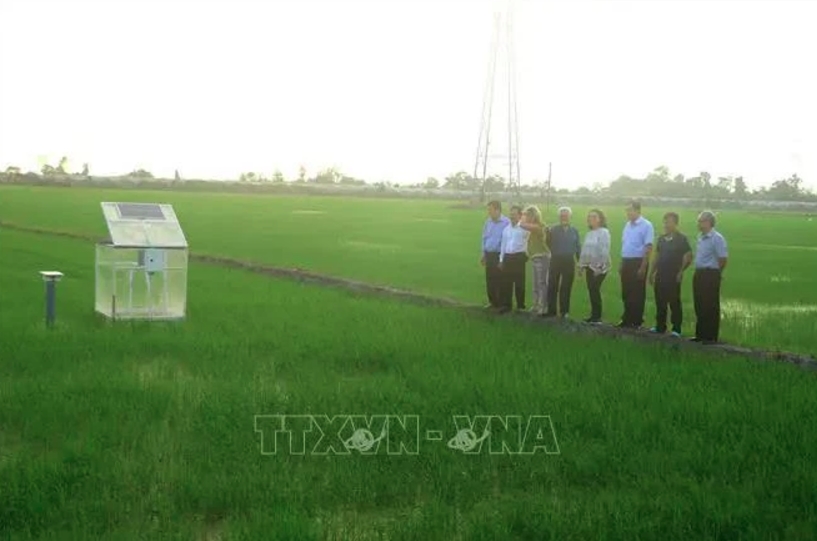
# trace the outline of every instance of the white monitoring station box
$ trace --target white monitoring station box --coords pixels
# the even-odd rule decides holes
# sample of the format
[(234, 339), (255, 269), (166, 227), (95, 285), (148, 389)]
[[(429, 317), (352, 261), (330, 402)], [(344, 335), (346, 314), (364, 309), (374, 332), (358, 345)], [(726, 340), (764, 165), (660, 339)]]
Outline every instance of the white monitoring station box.
[(172, 206), (167, 204), (123, 203), (102, 202), (101, 205), (109, 233), (108, 241), (96, 245), (96, 277), (95, 310), (111, 319), (177, 320), (186, 317), (188, 244)]

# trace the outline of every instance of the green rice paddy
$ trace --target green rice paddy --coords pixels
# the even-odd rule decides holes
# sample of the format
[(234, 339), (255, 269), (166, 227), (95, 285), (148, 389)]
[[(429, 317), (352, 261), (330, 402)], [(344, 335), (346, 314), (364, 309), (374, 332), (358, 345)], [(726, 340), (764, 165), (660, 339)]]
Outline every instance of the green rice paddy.
[[(0, 227), (0, 539), (182, 539), (188, 540), (630, 539), (814, 539), (817, 534), (817, 385), (813, 373), (790, 366), (652, 344), (615, 340), (449, 308), (422, 306), (193, 262), (189, 270), (188, 319), (180, 324), (110, 323), (93, 315), (94, 247), (92, 242)], [(0, 223), (96, 236), (106, 235), (99, 201), (172, 202), (194, 252), (317, 272), (481, 304), (485, 298), (479, 255), (483, 211), (457, 208), (450, 202), (57, 189), (0, 186)], [(723, 211), (718, 228), (729, 240), (730, 264), (723, 282), (723, 339), (736, 344), (809, 353), (817, 352), (816, 223), (801, 215)], [(400, 435), (391, 433), (375, 453), (310, 453), (314, 432), (304, 454), (291, 453), (287, 439), (279, 436), (275, 454), (264, 454), (256, 415), (415, 416), (419, 424), (415, 453), (387, 453)], [(550, 452), (492, 454), (490, 446), (469, 454), (446, 445), (460, 430), (453, 416), (550, 416), (553, 431), (542, 438)], [(64, 271), (58, 287), (57, 326), (48, 330), (43, 323), (43, 286), (38, 270)], [(616, 276), (604, 283), (605, 320), (615, 323), (622, 310)], [(624, 220), (624, 209), (605, 207), (616, 246)], [(684, 285), (687, 333), (694, 326), (690, 275)], [(589, 309), (582, 283), (572, 293), (576, 318)], [(695, 212), (681, 211), (682, 229), (692, 234)], [(657, 225), (666, 209), (644, 208), (645, 216)], [(649, 293), (647, 315), (654, 315)]]

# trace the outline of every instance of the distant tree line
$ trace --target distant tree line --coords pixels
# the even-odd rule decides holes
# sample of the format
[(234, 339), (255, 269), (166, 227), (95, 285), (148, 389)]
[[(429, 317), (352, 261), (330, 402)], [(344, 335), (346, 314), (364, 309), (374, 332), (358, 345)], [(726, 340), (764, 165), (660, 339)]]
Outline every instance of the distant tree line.
[[(505, 178), (495, 175), (480, 179), (464, 171), (459, 171), (440, 180), (433, 177), (407, 187), (428, 191), (440, 189), (468, 193), (500, 193), (514, 190), (521, 194), (535, 194), (539, 196), (567, 194), (579, 195), (620, 196), (639, 196), (693, 199), (697, 200), (794, 201), (817, 202), (817, 195), (804, 187), (802, 179), (796, 174), (773, 181), (770, 185), (750, 190), (742, 176), (727, 176), (714, 178), (707, 172), (701, 172), (695, 176), (673, 175), (667, 166), (659, 166), (643, 177), (621, 176), (606, 184), (596, 183), (591, 187), (583, 186), (573, 190), (553, 187), (547, 182), (536, 181), (532, 183), (511, 187)], [(352, 186), (372, 186), (383, 189), (397, 186), (387, 181), (368, 183), (364, 180), (342, 174), (337, 168), (325, 168), (308, 177), (305, 166), (301, 166), (295, 179), (287, 179), (279, 169), (268, 176), (259, 172), (244, 172), (239, 175), (238, 182), (249, 184), (294, 184)], [(63, 156), (55, 166), (48, 164), (43, 165), (39, 173), (22, 173), (19, 167), (9, 166), (0, 180), (12, 181), (20, 177), (36, 177), (40, 179), (72, 177), (90, 179), (89, 166), (86, 162), (79, 173), (70, 173), (68, 165), (68, 158)], [(143, 180), (154, 179), (153, 173), (142, 169), (137, 169), (120, 178)], [(173, 179), (179, 183), (182, 179), (177, 169)]]
[[(770, 185), (750, 190), (742, 176), (726, 176), (715, 179), (707, 172), (701, 172), (697, 176), (687, 177), (681, 174), (672, 175), (666, 166), (659, 166), (642, 178), (623, 175), (605, 185), (597, 183), (591, 187), (583, 186), (573, 190), (563, 189), (548, 186), (545, 181), (517, 187), (521, 193), (542, 192), (550, 191), (555, 194), (626, 196), (645, 196), (707, 200), (735, 199), (740, 200), (803, 201), (817, 201), (817, 195), (804, 187), (803, 180), (796, 174), (774, 181)], [(445, 178), (443, 183), (434, 178), (430, 178), (424, 183), (413, 185), (418, 188), (433, 189), (440, 187), (445, 189), (475, 192), (480, 190), (482, 181), (465, 172), (459, 172)], [(505, 178), (497, 176), (485, 178), (485, 193), (512, 191)]]
[[(43, 177), (47, 178), (60, 177), (73, 177), (90, 178), (90, 169), (88, 163), (84, 163), (80, 172), (71, 172), (68, 166), (68, 158), (64, 156), (59, 161), (56, 166), (46, 163), (40, 168), (39, 174)], [(13, 166), (8, 166), (4, 173), (4, 177), (11, 177), (37, 175), (37, 173), (29, 172), (24, 175), (19, 167)], [(154, 178), (151, 173), (143, 169), (137, 169), (125, 176), (141, 179), (150, 179)], [(177, 180), (179, 179), (177, 170), (176, 175)]]

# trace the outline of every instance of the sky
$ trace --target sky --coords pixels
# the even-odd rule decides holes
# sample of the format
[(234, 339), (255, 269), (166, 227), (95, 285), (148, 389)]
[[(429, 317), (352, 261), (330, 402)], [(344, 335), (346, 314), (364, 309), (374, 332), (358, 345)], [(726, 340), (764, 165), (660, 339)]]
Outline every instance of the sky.
[[(159, 176), (172, 176), (177, 168), (183, 178), (235, 179), (246, 170), (270, 176), (276, 169), (293, 179), (302, 164), (310, 176), (326, 166), (371, 182), (413, 183), (474, 169), (495, 12), (504, 12), (508, 0), (0, 0), (0, 169), (12, 164), (32, 171), (65, 155), (76, 172), (88, 161), (94, 175), (123, 174), (141, 167)], [(808, 187), (817, 188), (817, 76), (815, 70), (817, 3), (809, 0), (511, 0), (515, 52), (520, 173), (523, 184), (543, 180), (552, 162), (554, 186), (570, 188), (608, 182), (623, 174), (642, 176), (660, 164), (689, 177), (707, 170), (713, 177), (742, 174), (751, 188), (797, 173)], [(501, 40), (493, 107), (491, 154), (507, 153), (507, 56)], [(501, 174), (508, 168), (500, 157), (491, 161), (488, 170)]]

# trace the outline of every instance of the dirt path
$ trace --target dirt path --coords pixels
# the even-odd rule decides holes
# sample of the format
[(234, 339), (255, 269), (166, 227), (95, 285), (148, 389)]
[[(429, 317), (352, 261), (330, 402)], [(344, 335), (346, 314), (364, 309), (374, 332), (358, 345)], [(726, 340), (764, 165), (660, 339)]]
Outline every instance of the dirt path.
[[(399, 289), (320, 274), (297, 268), (281, 268), (223, 257), (190, 253), (190, 260), (211, 265), (240, 269), (259, 274), (325, 286), (341, 288), (355, 292), (392, 298), (424, 305), (450, 307), (469, 311), (482, 317), (514, 317), (536, 326), (546, 325), (555, 326), (566, 332), (600, 335), (614, 339), (663, 344), (672, 350), (705, 351), (715, 354), (739, 356), (766, 361), (791, 363), (810, 370), (817, 370), (817, 360), (812, 356), (780, 351), (772, 351), (726, 344), (706, 346), (665, 335), (653, 335), (643, 331), (619, 329), (610, 325), (586, 325), (578, 322), (538, 318), (525, 314), (498, 316), (486, 312), (480, 307), (452, 299), (430, 296)], [(98, 238), (88, 235), (62, 231), (23, 226), (0, 222), (0, 228), (44, 235), (99, 242)]]

